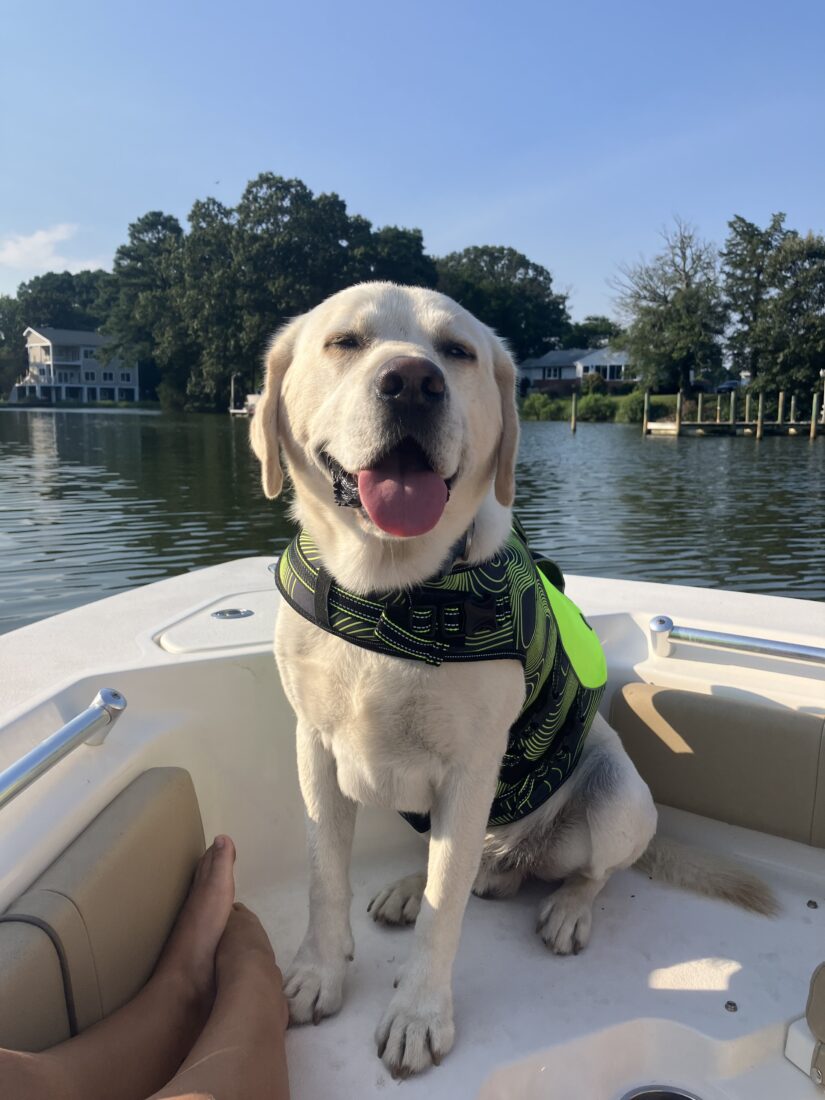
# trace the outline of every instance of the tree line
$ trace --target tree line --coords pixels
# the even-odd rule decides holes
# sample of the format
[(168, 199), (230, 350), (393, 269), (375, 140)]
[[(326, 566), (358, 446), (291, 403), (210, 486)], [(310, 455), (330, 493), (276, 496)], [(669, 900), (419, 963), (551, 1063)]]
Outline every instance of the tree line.
[(262, 356), (270, 335), (287, 319), (314, 306), (332, 293), (356, 282), (376, 279), (437, 288), (458, 299), (507, 336), (517, 357), (525, 358), (559, 346), (572, 331), (565, 295), (555, 292), (550, 272), (510, 247), (477, 247), (437, 258), (426, 253), (421, 230), (390, 226), (375, 228), (364, 216), (351, 214), (337, 194), (314, 194), (303, 182), (266, 173), (249, 182), (238, 204), (230, 208), (212, 197), (194, 202), (186, 230), (175, 217), (158, 211), (146, 213), (129, 226), (127, 241), (116, 250), (112, 272), (51, 273), (22, 284), (16, 296), (0, 297), (0, 371), (5, 367), (7, 389), (24, 365), (21, 334), (26, 325), (100, 329), (111, 337), (106, 354), (139, 363), (144, 396), (155, 392), (167, 407), (225, 408), (233, 373), (242, 392), (260, 382)]
[(681, 221), (663, 233), (663, 250), (651, 260), (625, 266), (614, 282), (621, 324), (599, 315), (572, 322), (566, 294), (556, 291), (550, 271), (511, 247), (475, 246), (439, 258), (427, 254), (421, 230), (394, 226), (374, 227), (368, 219), (351, 213), (338, 194), (314, 194), (302, 181), (265, 173), (250, 181), (235, 207), (211, 198), (195, 201), (184, 227), (175, 216), (153, 210), (134, 221), (115, 255), (112, 272), (50, 273), (22, 283), (15, 296), (0, 296), (0, 391), (7, 392), (25, 366), (22, 332), (28, 325), (100, 330), (112, 337), (106, 353), (140, 365), (142, 397), (158, 397), (169, 408), (226, 408), (232, 374), (242, 392), (260, 383), (260, 365), (268, 337), (288, 318), (309, 309), (335, 291), (359, 281), (381, 279), (436, 288), (456, 299), (503, 335), (519, 361), (562, 347), (624, 346), (641, 371), (646, 385), (659, 390), (689, 389), (693, 378), (718, 379), (726, 362), (736, 371), (747, 369), (759, 383), (812, 389), (825, 362), (825, 239), (788, 230), (780, 213), (763, 229), (737, 216), (729, 224), (730, 232), (721, 253)]
[(695, 228), (678, 219), (662, 232), (663, 248), (653, 259), (623, 266), (612, 283), (626, 328), (619, 340), (649, 388), (666, 392), (691, 391), (695, 380), (718, 381), (727, 368), (735, 378), (747, 371), (753, 388), (811, 393), (821, 384), (820, 371), (825, 369), (825, 237), (808, 232), (805, 236), (785, 226), (785, 214), (776, 212), (764, 228), (736, 214), (728, 224), (729, 233), (721, 250), (701, 238)]

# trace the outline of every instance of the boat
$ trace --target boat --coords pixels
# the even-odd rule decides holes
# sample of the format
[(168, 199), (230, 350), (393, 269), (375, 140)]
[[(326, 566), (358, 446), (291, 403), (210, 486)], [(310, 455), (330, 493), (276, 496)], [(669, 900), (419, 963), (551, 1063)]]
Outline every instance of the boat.
[[(319, 1027), (290, 1030), (287, 1048), (295, 1100), (396, 1095), (431, 1100), (618, 1100), (625, 1097), (774, 1100), (816, 1100), (825, 1058), (806, 1005), (813, 974), (825, 954), (825, 605), (813, 601), (570, 575), (567, 589), (603, 641), (611, 677), (602, 704), (660, 803), (660, 833), (738, 861), (773, 887), (782, 910), (772, 919), (656, 882), (634, 869), (615, 874), (596, 902), (591, 943), (579, 957), (553, 957), (534, 933), (535, 908), (550, 888), (537, 882), (506, 902), (470, 898), (454, 975), (456, 1045), (441, 1066), (396, 1086), (376, 1055), (373, 1033), (409, 944), (409, 933), (375, 925), (365, 910), (373, 892), (423, 863), (423, 841), (396, 813), (373, 808), (360, 809), (352, 869), (354, 954), (343, 1010)], [(0, 637), (0, 913), (0, 1046), (26, 1025), (30, 1047), (73, 1025), (62, 1005), (66, 965), (83, 970), (101, 987), (80, 1021), (75, 981), (75, 1029), (133, 993), (150, 970), (182, 892), (168, 881), (174, 859), (193, 861), (205, 837), (226, 831), (236, 840), (238, 895), (260, 914), (285, 967), (303, 935), (307, 909), (303, 812), (296, 773), (293, 716), (284, 697), (270, 647), (279, 604), (270, 559), (256, 556), (189, 573), (97, 601)], [(22, 908), (38, 906), (40, 923), (71, 918), (42, 908), (66, 898), (49, 883), (94, 836), (94, 886), (75, 884), (83, 905), (117, 913), (117, 929), (100, 930), (87, 914), (80, 946), (63, 943), (69, 957), (48, 982), (31, 980), (3, 943)], [(111, 823), (125, 812), (138, 830), (153, 822), (157, 840), (127, 850), (130, 832)], [(153, 905), (168, 907), (142, 940), (131, 927), (139, 909), (148, 928)], [(132, 970), (105, 990), (107, 968), (126, 965)]]
[(254, 392), (245, 394), (243, 405), (236, 405), (235, 392), (235, 378), (239, 377), (238, 372), (234, 372), (231, 376), (230, 381), (230, 397), (228, 410), (231, 415), (253, 417), (255, 408), (262, 394), (261, 388)]

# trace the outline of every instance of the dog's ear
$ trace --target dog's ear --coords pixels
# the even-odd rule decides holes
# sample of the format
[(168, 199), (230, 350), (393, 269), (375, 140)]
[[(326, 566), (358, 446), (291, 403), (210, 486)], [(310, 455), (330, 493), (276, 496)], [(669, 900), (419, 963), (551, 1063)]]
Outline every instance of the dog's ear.
[(494, 375), (500, 395), (502, 418), (502, 433), (499, 446), (494, 486), (496, 498), (501, 505), (508, 507), (512, 505), (515, 495), (515, 468), (519, 437), (519, 424), (516, 403), (516, 374), (514, 362), (503, 341), (494, 334), (492, 334)]
[(265, 385), (264, 392), (255, 408), (250, 430), (250, 439), (253, 451), (261, 463), (262, 483), (264, 493), (268, 499), (274, 499), (280, 494), (283, 484), (283, 474), (280, 461), (278, 421), (281, 389), (284, 376), (292, 360), (296, 340), (300, 325), (300, 318), (288, 323), (272, 338), (265, 359)]

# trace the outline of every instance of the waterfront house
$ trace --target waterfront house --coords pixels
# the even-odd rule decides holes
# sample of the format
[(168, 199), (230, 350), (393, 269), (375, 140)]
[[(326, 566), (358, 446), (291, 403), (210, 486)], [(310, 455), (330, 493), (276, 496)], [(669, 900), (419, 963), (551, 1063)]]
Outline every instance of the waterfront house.
[(24, 333), (28, 363), (27, 372), (12, 389), (10, 403), (41, 401), (51, 403), (67, 402), (92, 403), (100, 401), (136, 401), (139, 396), (139, 378), (137, 365), (124, 365), (118, 357), (104, 363), (100, 351), (108, 342), (108, 338), (95, 332), (44, 327), (28, 327)]
[(592, 373), (598, 373), (605, 379), (609, 391), (621, 385), (637, 381), (636, 373), (630, 366), (628, 353), (608, 347), (594, 349), (565, 349), (551, 351), (540, 357), (525, 360), (519, 367), (519, 378), (523, 392), (530, 389), (556, 394), (568, 394), (581, 389), (582, 379)]

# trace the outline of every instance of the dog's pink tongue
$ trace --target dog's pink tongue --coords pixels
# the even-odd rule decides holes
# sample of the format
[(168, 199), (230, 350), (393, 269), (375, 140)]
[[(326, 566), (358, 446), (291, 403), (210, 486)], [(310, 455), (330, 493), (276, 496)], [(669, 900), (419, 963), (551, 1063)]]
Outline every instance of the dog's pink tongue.
[(410, 537), (423, 534), (434, 528), (443, 513), (448, 497), (448, 490), (444, 480), (429, 468), (422, 453), (415, 448), (402, 445), (388, 455), (374, 468), (361, 470), (358, 475), (358, 487), (361, 501), (372, 521), (385, 532), (398, 537)]

